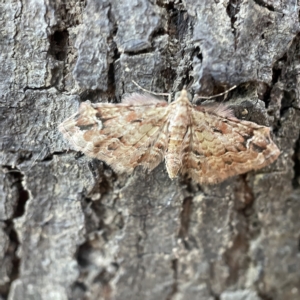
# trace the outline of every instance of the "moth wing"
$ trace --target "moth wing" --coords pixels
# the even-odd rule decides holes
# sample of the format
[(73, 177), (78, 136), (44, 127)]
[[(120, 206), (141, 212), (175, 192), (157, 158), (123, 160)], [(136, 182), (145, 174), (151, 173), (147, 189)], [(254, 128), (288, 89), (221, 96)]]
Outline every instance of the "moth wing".
[(167, 128), (168, 110), (166, 102), (152, 99), (149, 104), (144, 98), (140, 100), (136, 94), (133, 98), (124, 102), (126, 103), (114, 104), (105, 103), (93, 104), (87, 101), (81, 104), (78, 113), (63, 122), (59, 127), (64, 136), (73, 146), (76, 150), (81, 151), (87, 155), (104, 161), (109, 165), (117, 172), (130, 174), (139, 164), (145, 168), (151, 170), (157, 166), (164, 158), (165, 151), (167, 147)]
[(254, 169), (259, 169), (275, 161), (280, 154), (279, 150), (270, 137), (270, 128), (258, 125), (252, 122), (239, 120), (231, 115), (230, 111), (224, 112), (223, 108), (221, 114), (215, 113), (210, 110), (205, 111), (202, 107), (195, 107), (192, 111), (192, 126), (188, 131), (182, 156), (183, 164), (182, 173), (186, 174), (198, 183), (209, 184), (214, 184), (222, 181), (229, 177), (247, 172)]

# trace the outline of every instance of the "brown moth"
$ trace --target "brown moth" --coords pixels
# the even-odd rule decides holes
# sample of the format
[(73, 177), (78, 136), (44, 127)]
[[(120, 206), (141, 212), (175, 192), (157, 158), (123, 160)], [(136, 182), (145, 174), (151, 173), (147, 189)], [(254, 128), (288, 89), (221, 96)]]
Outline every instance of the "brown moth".
[(203, 106), (197, 106), (191, 103), (191, 95), (184, 89), (176, 94), (175, 101), (169, 104), (163, 100), (159, 100), (148, 95), (132, 94), (118, 104), (104, 103), (92, 104), (88, 101), (81, 103), (79, 111), (59, 125), (59, 129), (76, 150), (105, 162), (116, 172), (131, 174), (137, 166), (142, 166), (147, 170), (152, 171), (164, 158), (169, 177), (174, 178), (180, 173), (191, 178), (197, 183), (206, 184), (214, 184), (222, 181), (229, 177), (267, 166), (276, 160), (280, 153), (270, 136), (270, 128), (252, 122), (239, 120), (233, 116), (232, 111), (222, 106), (211, 108)]

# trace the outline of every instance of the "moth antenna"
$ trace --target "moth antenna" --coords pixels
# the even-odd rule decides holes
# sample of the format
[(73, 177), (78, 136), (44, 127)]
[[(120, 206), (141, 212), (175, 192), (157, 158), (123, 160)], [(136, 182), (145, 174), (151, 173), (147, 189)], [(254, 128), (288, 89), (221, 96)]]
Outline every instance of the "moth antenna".
[(157, 96), (167, 96), (168, 98), (168, 103), (171, 103), (171, 93), (156, 93), (148, 90), (142, 87), (137, 83), (133, 80), (132, 81), (137, 87), (146, 92)]
[(199, 99), (207, 99), (207, 100), (217, 97), (227, 94), (228, 92), (236, 88), (237, 87), (235, 84), (234, 86), (223, 92), (215, 95), (209, 96), (201, 96), (197, 95), (194, 99), (193, 102), (198, 100)]
[(38, 154), (34, 159), (28, 170), (29, 172), (35, 164), (38, 159), (44, 151), (46, 149), (46, 145)]
[(192, 81), (186, 86), (185, 84), (184, 88), (187, 90), (189, 90), (190, 89), (194, 82)]
[[(12, 168), (16, 168), (16, 170), (10, 170), (5, 173), (7, 173), (22, 172), (20, 173), (25, 172), (26, 172), (30, 171), (35, 164), (38, 159), (39, 159), (41, 155), (44, 151), (45, 149), (46, 151), (46, 147), (45, 145), (42, 149), (36, 156), (28, 168), (27, 168), (23, 171), (22, 171), (15, 166)], [(52, 145), (51, 143), (50, 147)]]

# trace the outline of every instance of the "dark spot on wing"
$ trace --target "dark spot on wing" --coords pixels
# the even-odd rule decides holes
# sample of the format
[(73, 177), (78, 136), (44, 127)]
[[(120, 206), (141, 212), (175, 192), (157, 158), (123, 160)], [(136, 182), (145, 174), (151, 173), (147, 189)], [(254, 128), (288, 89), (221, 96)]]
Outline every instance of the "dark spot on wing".
[(115, 116), (114, 116), (106, 118), (102, 117), (100, 113), (98, 111), (95, 116), (96, 116), (96, 118), (102, 122), (105, 122), (109, 120), (114, 119), (117, 117)]
[(93, 147), (94, 146), (96, 148), (100, 148), (102, 145), (102, 143), (94, 143)]
[(193, 153), (198, 157), (203, 157), (203, 154), (198, 152), (197, 150), (193, 150)]
[(87, 125), (77, 125), (78, 128), (83, 131), (89, 130), (93, 129), (94, 125), (95, 124), (91, 124)]
[(222, 134), (224, 133), (220, 130), (214, 127), (213, 130), (215, 132), (217, 132)]
[(108, 145), (107, 150), (112, 151), (116, 150), (118, 147), (119, 146), (115, 143), (111, 143), (113, 144)]
[(265, 148), (259, 146), (253, 143), (252, 142), (251, 146), (254, 151), (259, 153), (263, 152)]
[(105, 122), (110, 120), (115, 119), (115, 117), (107, 118), (99, 118), (97, 116), (97, 120), (98, 119), (103, 123), (105, 123)]
[(241, 135), (244, 139), (244, 141), (240, 143), (245, 147), (246, 149), (247, 147), (248, 140), (252, 138), (253, 136), (252, 135), (248, 135), (244, 134), (245, 135)]

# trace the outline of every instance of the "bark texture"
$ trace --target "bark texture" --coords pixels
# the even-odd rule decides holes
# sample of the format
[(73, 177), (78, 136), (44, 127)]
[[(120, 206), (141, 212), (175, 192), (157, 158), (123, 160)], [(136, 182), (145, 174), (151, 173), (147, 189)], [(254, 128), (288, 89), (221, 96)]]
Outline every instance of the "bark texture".
[[(270, 1), (262, 0), (228, 1), (194, 0), (176, 1), (162, 0), (99, 0), (79, 1), (8, 0), (0, 2), (0, 103), (1, 107), (0, 192), (0, 299), (104, 299), (149, 299), (265, 300), (300, 299), (300, 144), (299, 140), (300, 120), (299, 72), (300, 64), (299, 13), (296, 0)], [(119, 101), (126, 92), (140, 92), (131, 80), (137, 81), (143, 87), (156, 92), (174, 92), (186, 85), (194, 92), (209, 96), (234, 85), (238, 86), (226, 100), (238, 117), (272, 127), (274, 140), (282, 151), (278, 160), (268, 168), (236, 177), (214, 186), (200, 186), (182, 179), (170, 181), (163, 163), (148, 175), (137, 169), (132, 177), (118, 175), (100, 161), (90, 159), (71, 150), (57, 130), (57, 124), (76, 111), (80, 102), (88, 99), (94, 102)]]

